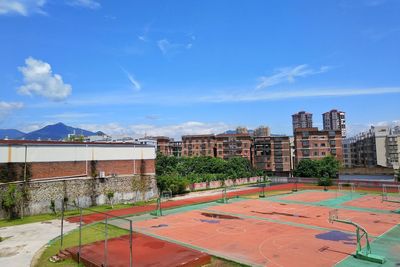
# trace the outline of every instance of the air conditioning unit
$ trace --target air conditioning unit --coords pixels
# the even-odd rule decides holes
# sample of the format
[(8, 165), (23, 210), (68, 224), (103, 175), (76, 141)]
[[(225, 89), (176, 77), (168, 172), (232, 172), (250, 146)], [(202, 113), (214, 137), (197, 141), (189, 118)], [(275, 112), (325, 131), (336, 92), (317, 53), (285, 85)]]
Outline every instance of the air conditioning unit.
[(99, 178), (105, 178), (106, 177), (105, 172), (106, 171), (100, 171), (99, 174)]

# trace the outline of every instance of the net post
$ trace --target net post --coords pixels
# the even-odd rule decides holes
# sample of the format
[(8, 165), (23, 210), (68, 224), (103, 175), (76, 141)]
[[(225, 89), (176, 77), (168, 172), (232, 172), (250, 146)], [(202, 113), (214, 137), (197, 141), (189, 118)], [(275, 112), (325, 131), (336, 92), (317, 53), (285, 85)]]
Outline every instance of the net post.
[(108, 243), (107, 245), (108, 239), (108, 217), (106, 213), (105, 218), (105, 238), (104, 247), (105, 245), (104, 250), (104, 266), (107, 267), (108, 263)]
[(61, 233), (60, 238), (61, 236), (60, 243), (60, 252), (63, 248), (63, 235), (64, 219), (64, 198), (61, 203), (61, 229)]
[(78, 264), (80, 264), (81, 253), (82, 237), (82, 209), (83, 208), (79, 207), (80, 216), (79, 229), (79, 239), (78, 256)]
[(129, 221), (130, 227), (129, 242), (130, 255), (129, 266), (132, 267), (133, 265), (133, 256), (132, 245), (133, 239), (132, 241), (133, 237), (132, 226), (132, 222), (131, 220)]

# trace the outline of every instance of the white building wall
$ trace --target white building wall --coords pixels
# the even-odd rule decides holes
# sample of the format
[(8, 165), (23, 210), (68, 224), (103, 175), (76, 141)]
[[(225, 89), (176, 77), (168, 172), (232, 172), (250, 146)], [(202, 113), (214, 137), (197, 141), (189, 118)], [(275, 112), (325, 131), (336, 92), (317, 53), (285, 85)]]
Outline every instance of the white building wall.
[(2, 145), (0, 147), (0, 163), (10, 163), (25, 162), (25, 150), (26, 152), (27, 162), (56, 162), (85, 161), (96, 160), (100, 161), (105, 160), (132, 160), (155, 159), (156, 155), (154, 147), (115, 145), (65, 145), (61, 144), (49, 145), (27, 145), (26, 147), (22, 145)]

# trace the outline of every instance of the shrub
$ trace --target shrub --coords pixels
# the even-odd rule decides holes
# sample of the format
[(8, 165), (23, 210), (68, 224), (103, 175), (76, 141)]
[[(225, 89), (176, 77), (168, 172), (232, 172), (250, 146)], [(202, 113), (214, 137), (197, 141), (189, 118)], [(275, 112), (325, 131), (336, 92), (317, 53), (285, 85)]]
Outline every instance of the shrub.
[(179, 175), (175, 174), (171, 174), (169, 175), (163, 175), (157, 176), (157, 183), (158, 189), (160, 193), (163, 191), (167, 190), (171, 190), (171, 191), (173, 195), (185, 193), (189, 182), (186, 178), (180, 177)]
[(15, 184), (9, 184), (7, 190), (4, 194), (1, 199), (2, 206), (4, 209), (8, 214), (10, 219), (14, 219), (19, 217), (19, 208), (21, 204), (22, 199), (22, 195)]
[(331, 186), (332, 184), (332, 179), (328, 177), (322, 177), (318, 179), (318, 185), (321, 186)]
[(55, 214), (56, 214), (55, 202), (56, 201), (52, 200), (50, 202), (50, 209), (54, 215)]
[(110, 204), (113, 209), (113, 204), (114, 192), (112, 191), (108, 191), (106, 194), (108, 201)]

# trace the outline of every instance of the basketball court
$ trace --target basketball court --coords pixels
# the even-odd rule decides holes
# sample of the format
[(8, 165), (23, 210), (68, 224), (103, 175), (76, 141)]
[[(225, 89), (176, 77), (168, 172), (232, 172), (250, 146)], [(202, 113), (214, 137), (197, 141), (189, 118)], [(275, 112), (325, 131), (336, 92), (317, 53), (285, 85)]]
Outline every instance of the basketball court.
[[(147, 237), (188, 249), (186, 255), (196, 252), (201, 254), (192, 256), (194, 259), (209, 254), (251, 266), (302, 266), (400, 266), (400, 214), (394, 212), (400, 209), (400, 203), (383, 202), (379, 196), (343, 190), (339, 191), (307, 190), (288, 194), (269, 196), (259, 199), (239, 197), (230, 200), (226, 203), (211, 202), (168, 209), (163, 211), (163, 216), (154, 216), (147, 214), (125, 217), (133, 222), (133, 231)], [(327, 220), (334, 208), (340, 219), (357, 223), (368, 230), (372, 253), (385, 257), (384, 265), (354, 258), (357, 241), (354, 226), (338, 222), (332, 223)], [(104, 242), (95, 243), (99, 250), (90, 250), (91, 257), (102, 259)], [(122, 228), (128, 228), (127, 224), (120, 220), (111, 220), (110, 224)], [(133, 250), (145, 250), (146, 246), (134, 241)], [(171, 251), (167, 258), (179, 257), (181, 254)], [(201, 266), (201, 260), (197, 264), (194, 260), (192, 266)], [(363, 240), (360, 244), (365, 247), (367, 241)], [(110, 240), (108, 246), (113, 246)], [(123, 260), (122, 254), (118, 259)], [(83, 250), (88, 249), (83, 245)], [(163, 255), (160, 249), (159, 255)], [(140, 266), (151, 266), (145, 264)]]

